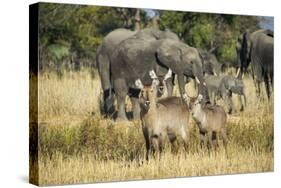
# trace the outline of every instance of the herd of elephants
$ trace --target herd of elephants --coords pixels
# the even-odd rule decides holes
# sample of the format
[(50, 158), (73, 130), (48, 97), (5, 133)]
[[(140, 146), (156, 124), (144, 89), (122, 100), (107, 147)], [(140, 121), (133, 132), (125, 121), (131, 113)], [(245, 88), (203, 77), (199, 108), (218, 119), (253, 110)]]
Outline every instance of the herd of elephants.
[[(173, 73), (166, 81), (167, 92), (168, 96), (172, 96), (174, 84), (175, 76), (177, 77), (181, 98), (185, 101), (188, 96), (185, 90), (185, 85), (191, 78), (196, 81), (198, 88), (198, 92), (202, 95), (205, 102), (209, 101), (214, 104), (217, 96), (221, 97), (225, 102), (228, 108), (228, 113), (233, 113), (235, 110), (231, 99), (232, 93), (238, 94), (242, 103), (240, 111), (246, 104), (246, 99), (242, 77), (251, 63), (251, 74), (255, 83), (256, 91), (258, 97), (260, 94), (260, 84), (264, 82), (268, 98), (270, 99), (271, 87), (273, 91), (273, 52), (274, 44), (273, 39), (274, 35), (271, 30), (262, 29), (251, 33), (247, 31), (241, 34), (237, 42), (236, 48), (237, 52), (236, 75), (227, 75), (221, 74), (221, 65), (217, 60), (215, 55), (210, 51), (203, 50), (192, 47), (180, 40), (176, 34), (169, 30), (162, 31), (154, 28), (148, 28), (138, 31), (133, 31), (122, 28), (111, 31), (105, 38), (97, 50), (96, 60), (103, 90), (103, 111), (108, 117), (117, 112), (116, 120), (127, 120), (125, 104), (125, 99), (128, 94), (132, 104), (133, 119), (140, 119), (140, 114), (141, 108), (139, 102), (140, 89), (136, 86), (135, 81), (139, 79), (145, 85), (151, 85), (153, 80), (150, 74), (151, 70), (155, 73), (160, 82), (159, 91), (164, 88), (162, 83), (164, 78), (169, 69)], [(115, 98), (117, 101), (117, 110), (114, 107)]]
[[(189, 135), (188, 124), (190, 113), (199, 127), (201, 145), (207, 142), (210, 147), (217, 146), (219, 134), (222, 138), (225, 145), (227, 140), (226, 123), (227, 116), (223, 107), (216, 104), (217, 97), (222, 98), (228, 107), (228, 114), (235, 111), (232, 100), (232, 93), (238, 94), (241, 104), (241, 111), (246, 105), (245, 85), (242, 78), (250, 63), (252, 68), (251, 74), (255, 83), (257, 95), (260, 96), (260, 84), (264, 81), (268, 98), (273, 87), (273, 32), (269, 30), (259, 30), (251, 33), (247, 31), (240, 36), (237, 42), (237, 71), (236, 76), (221, 74), (221, 66), (212, 52), (194, 48), (181, 41), (175, 33), (151, 28), (147, 28), (137, 32), (124, 29), (117, 29), (109, 33), (98, 48), (96, 58), (103, 91), (103, 111), (108, 118), (117, 112), (116, 121), (127, 121), (126, 104), (126, 96), (129, 95), (132, 105), (133, 119), (141, 119), (143, 133), (145, 140), (147, 161), (151, 151), (159, 150), (161, 152), (163, 148), (164, 135), (167, 135), (173, 146), (178, 135), (183, 140), (184, 146), (188, 146)], [(185, 90), (185, 83), (194, 78), (198, 93), (196, 97), (190, 97)], [(172, 96), (173, 92), (175, 76), (178, 82), (180, 97)], [(115, 97), (117, 101), (117, 111), (114, 109)]]

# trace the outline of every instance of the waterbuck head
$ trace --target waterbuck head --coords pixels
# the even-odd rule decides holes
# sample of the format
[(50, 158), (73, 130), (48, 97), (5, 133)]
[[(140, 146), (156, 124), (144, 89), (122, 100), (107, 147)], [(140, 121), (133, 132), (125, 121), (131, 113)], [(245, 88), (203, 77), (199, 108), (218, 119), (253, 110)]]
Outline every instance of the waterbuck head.
[(202, 105), (203, 97), (200, 93), (197, 97), (191, 98), (189, 105), (190, 111), (193, 117), (198, 115), (200, 113)]
[(146, 108), (149, 108), (150, 104), (156, 104), (157, 98), (158, 89), (157, 88), (159, 84), (159, 81), (155, 79), (152, 82), (151, 86), (144, 86), (141, 81), (140, 79), (139, 79), (135, 81), (135, 85), (141, 90), (140, 94), (139, 99), (140, 104)]
[[(153, 70), (149, 72), (149, 74), (152, 79), (153, 80), (151, 85), (149, 86), (143, 85), (140, 79), (138, 79), (135, 81), (135, 85), (141, 90), (139, 98), (140, 98), (140, 104), (147, 108), (152, 104), (155, 105), (159, 96), (159, 89), (160, 89), (163, 95), (163, 91), (166, 90), (166, 84), (164, 83), (162, 83), (160, 88), (159, 86), (160, 84), (160, 82), (155, 72)], [(172, 71), (169, 69), (163, 80), (163, 82), (164, 82), (169, 78), (172, 76)]]

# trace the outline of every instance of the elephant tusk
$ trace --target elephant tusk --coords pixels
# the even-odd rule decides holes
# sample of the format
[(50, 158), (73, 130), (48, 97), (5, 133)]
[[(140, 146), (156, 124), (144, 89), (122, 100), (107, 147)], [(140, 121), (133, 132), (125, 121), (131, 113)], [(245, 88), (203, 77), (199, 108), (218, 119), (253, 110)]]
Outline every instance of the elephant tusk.
[(164, 80), (166, 80), (170, 78), (171, 78), (172, 74), (172, 70), (170, 68), (164, 78)]
[(200, 84), (200, 82), (198, 78), (199, 77), (195, 77), (196, 82), (199, 84)]
[(238, 78), (240, 72), (240, 68), (239, 66), (237, 73), (236, 74), (236, 78)]
[(214, 71), (214, 75), (217, 76), (217, 75)]

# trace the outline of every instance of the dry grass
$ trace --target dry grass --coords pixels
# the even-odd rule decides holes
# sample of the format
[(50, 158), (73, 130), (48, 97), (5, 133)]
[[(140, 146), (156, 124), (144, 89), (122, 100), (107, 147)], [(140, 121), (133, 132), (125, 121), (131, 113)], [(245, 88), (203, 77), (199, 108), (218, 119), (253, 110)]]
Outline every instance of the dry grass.
[[(79, 72), (70, 72), (66, 73), (61, 79), (53, 72), (40, 75), (38, 80), (39, 84), (38, 88), (39, 108), (39, 117), (40, 121), (49, 121), (55, 119), (54, 123), (59, 122), (65, 118), (76, 119), (81, 119), (81, 115), (84, 117), (93, 113), (99, 113), (100, 110), (99, 107), (101, 91), (101, 85), (99, 79), (95, 79), (89, 70), (83, 70)], [(98, 76), (98, 72), (94, 72), (94, 76)]]
[[(269, 102), (257, 100), (252, 80), (248, 78), (244, 79), (247, 87), (248, 105), (244, 112), (228, 117), (228, 134), (229, 142), (226, 151), (222, 146), (216, 151), (209, 152), (206, 148), (200, 149), (199, 144), (199, 133), (195, 124), (191, 119), (191, 138), (189, 150), (186, 154), (182, 149), (178, 154), (172, 154), (168, 144), (160, 160), (152, 159), (148, 163), (144, 161), (145, 148), (141, 128), (139, 122), (116, 123), (111, 120), (102, 118), (99, 114), (100, 86), (98, 78), (92, 80), (90, 72), (86, 70), (76, 73), (69, 73), (61, 79), (56, 78), (53, 74), (39, 76), (39, 134), (40, 138), (39, 145), (39, 185), (81, 183), (122, 180), (164, 178), (170, 177), (227, 174), (253, 172), (264, 172), (273, 170), (273, 99)], [(192, 87), (188, 86), (187, 90), (194, 94)], [(177, 88), (174, 93), (178, 94)]]

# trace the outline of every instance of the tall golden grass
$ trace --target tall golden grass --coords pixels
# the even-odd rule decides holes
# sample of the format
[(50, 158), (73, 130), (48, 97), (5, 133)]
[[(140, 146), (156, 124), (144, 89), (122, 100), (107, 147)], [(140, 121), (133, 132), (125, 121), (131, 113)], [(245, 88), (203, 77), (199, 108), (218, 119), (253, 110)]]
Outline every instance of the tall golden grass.
[[(145, 147), (140, 122), (116, 123), (112, 120), (103, 118), (99, 113), (99, 108), (101, 95), (100, 82), (98, 76), (92, 77), (92, 73), (88, 70), (66, 73), (62, 79), (58, 78), (52, 73), (39, 75), (39, 110), (39, 185), (47, 185), (81, 183), (143, 179), (209, 175), (273, 171), (273, 153), (274, 149), (273, 138), (273, 98), (269, 102), (263, 94), (264, 100), (259, 101), (256, 97), (253, 82), (250, 78), (244, 78), (248, 100), (248, 105), (245, 111), (228, 117), (227, 127), (229, 143), (227, 149), (221, 147), (216, 150), (210, 151), (206, 148), (199, 148), (199, 132), (194, 121), (190, 119), (191, 127), (190, 131), (191, 135), (189, 151), (185, 152), (182, 148), (177, 154), (171, 153), (169, 143), (165, 148), (164, 152), (160, 159), (154, 157), (148, 162), (144, 161)], [(187, 88), (191, 95), (196, 94), (191, 83)], [(177, 87), (174, 95), (178, 95)], [(234, 95), (234, 103), (238, 102)]]

